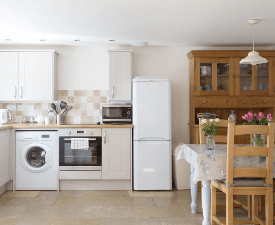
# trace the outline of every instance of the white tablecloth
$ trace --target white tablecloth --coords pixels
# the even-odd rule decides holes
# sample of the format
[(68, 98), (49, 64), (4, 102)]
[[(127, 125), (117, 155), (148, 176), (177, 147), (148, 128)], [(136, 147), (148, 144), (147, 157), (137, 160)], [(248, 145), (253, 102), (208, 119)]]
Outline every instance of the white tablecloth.
[[(177, 157), (177, 160), (185, 159), (189, 163), (195, 168), (194, 176), (193, 181), (196, 183), (203, 180), (213, 180), (226, 179), (226, 166), (227, 148), (227, 144), (218, 144), (215, 146), (215, 150), (206, 150), (205, 145), (195, 144), (184, 144), (181, 149)], [(245, 156), (241, 157), (234, 157), (234, 167), (236, 168), (240, 167), (255, 168), (265, 168), (266, 164), (265, 162), (266, 158), (257, 156)], [(273, 176), (275, 179), (275, 160), (273, 166), (274, 170), (273, 171)], [(234, 145), (237, 146), (245, 146), (243, 145)]]

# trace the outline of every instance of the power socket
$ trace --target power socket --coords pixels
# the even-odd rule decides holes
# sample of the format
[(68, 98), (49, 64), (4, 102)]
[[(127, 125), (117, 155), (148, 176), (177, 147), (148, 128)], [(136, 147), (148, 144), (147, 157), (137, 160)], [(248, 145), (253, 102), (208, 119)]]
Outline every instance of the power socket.
[(27, 111), (27, 105), (18, 105), (17, 107), (17, 111)]
[(7, 109), (11, 111), (16, 111), (16, 105), (7, 105)]

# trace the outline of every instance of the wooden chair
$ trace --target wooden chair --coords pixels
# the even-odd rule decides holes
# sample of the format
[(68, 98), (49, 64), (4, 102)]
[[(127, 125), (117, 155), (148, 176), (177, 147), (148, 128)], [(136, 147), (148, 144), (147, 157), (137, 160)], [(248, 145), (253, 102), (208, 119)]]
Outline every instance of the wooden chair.
[[(260, 224), (273, 225), (273, 168), (274, 146), (274, 124), (269, 122), (268, 126), (252, 125), (235, 125), (234, 123), (230, 122), (228, 126), (227, 147), (226, 181), (211, 181), (211, 217), (212, 225), (221, 224), (231, 225), (234, 224)], [(252, 221), (234, 221), (233, 210), (233, 205), (235, 201), (233, 198), (234, 195), (248, 195), (252, 196)], [(250, 146), (236, 147), (234, 145), (234, 139), (235, 135), (256, 134), (254, 133), (267, 135), (267, 147)], [(266, 157), (266, 168), (234, 168), (234, 157), (238, 157), (241, 156), (261, 156)], [(226, 221), (221, 221), (216, 214), (216, 189), (223, 191), (226, 195)], [(265, 213), (266, 223), (258, 216), (258, 195), (265, 195)], [(242, 177), (251, 178), (259, 178), (257, 179), (241, 179)], [(233, 179), (238, 177), (239, 179)], [(265, 179), (258, 179), (263, 178)]]

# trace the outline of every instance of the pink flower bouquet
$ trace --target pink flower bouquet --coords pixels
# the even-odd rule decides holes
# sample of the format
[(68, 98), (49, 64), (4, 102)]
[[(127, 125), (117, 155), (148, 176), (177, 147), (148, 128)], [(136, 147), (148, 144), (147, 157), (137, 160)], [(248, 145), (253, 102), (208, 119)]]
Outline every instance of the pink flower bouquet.
[(244, 120), (246, 120), (247, 121), (242, 124), (245, 125), (266, 125), (269, 123), (267, 122), (272, 122), (273, 120), (273, 119), (270, 113), (265, 117), (264, 114), (265, 113), (259, 112), (259, 114), (256, 114), (255, 112), (254, 116), (252, 112), (248, 112), (248, 113), (243, 115), (242, 118)]

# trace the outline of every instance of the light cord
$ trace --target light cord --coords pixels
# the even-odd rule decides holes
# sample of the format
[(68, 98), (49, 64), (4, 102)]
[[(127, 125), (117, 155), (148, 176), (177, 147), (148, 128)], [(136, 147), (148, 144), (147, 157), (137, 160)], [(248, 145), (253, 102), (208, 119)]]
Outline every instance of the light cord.
[(254, 22), (253, 24), (253, 52), (254, 50)]

